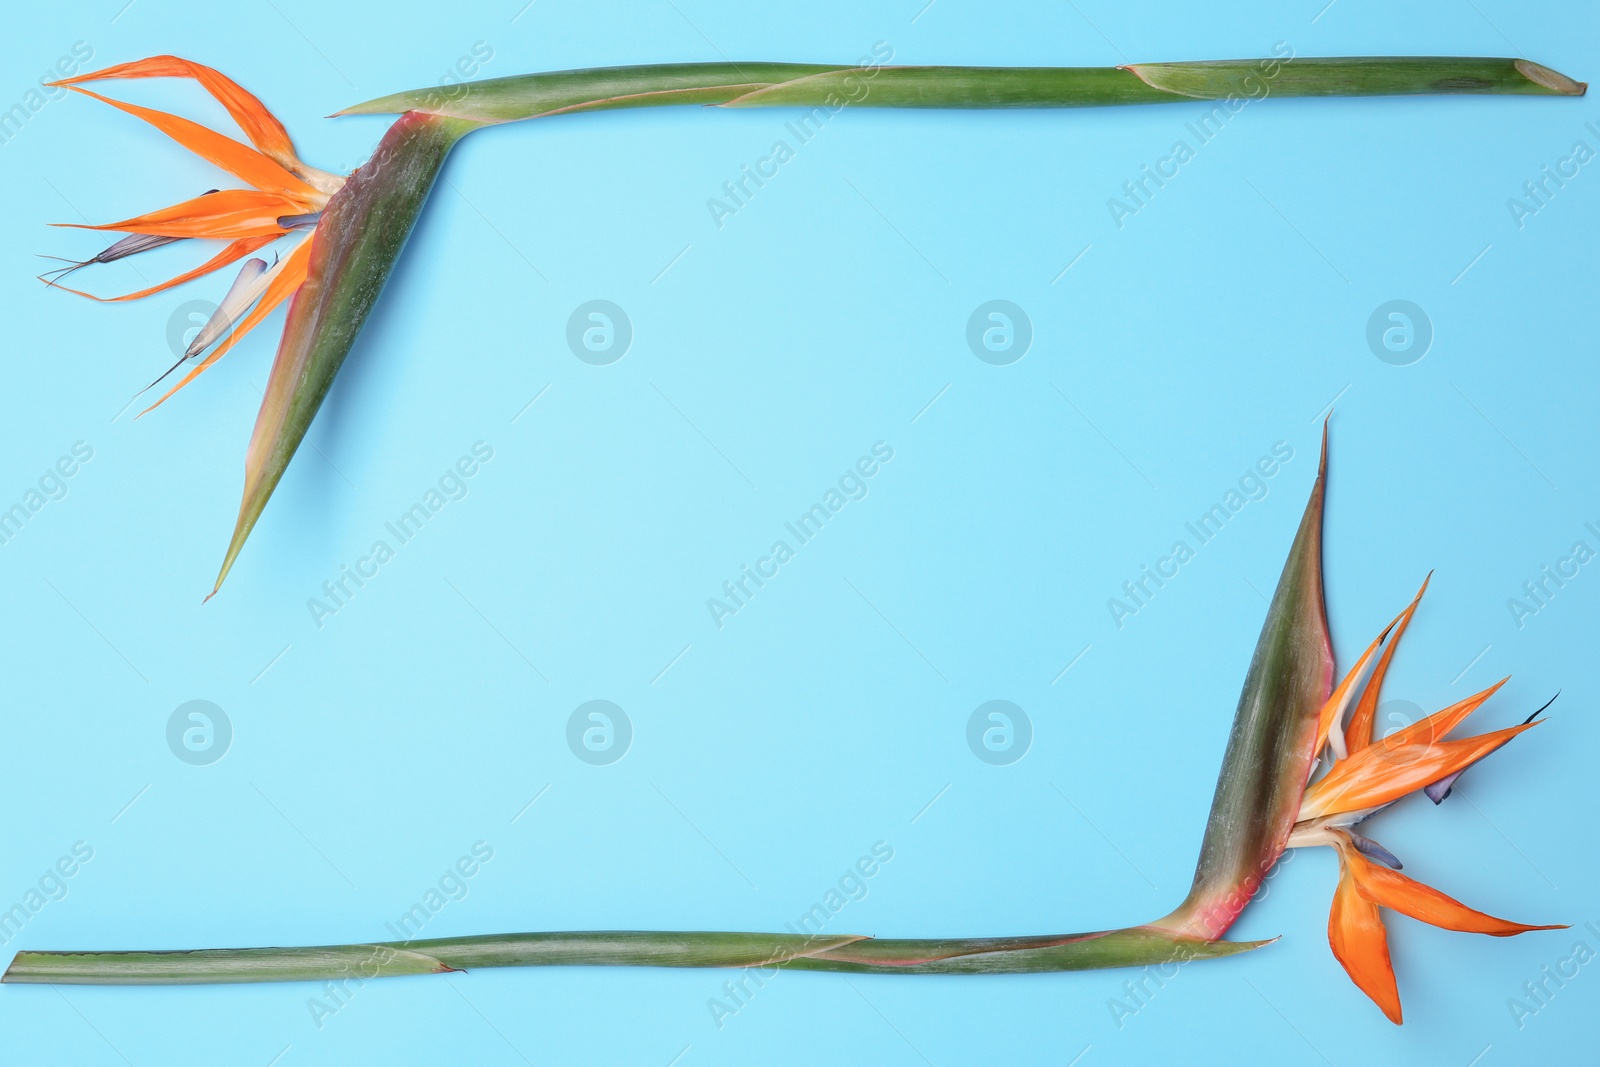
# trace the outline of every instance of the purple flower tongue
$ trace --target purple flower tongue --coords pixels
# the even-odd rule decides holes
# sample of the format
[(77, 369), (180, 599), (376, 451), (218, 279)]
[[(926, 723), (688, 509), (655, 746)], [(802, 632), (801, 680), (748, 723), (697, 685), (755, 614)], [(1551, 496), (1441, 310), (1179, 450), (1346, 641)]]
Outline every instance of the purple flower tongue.
[(126, 257), (182, 240), (184, 238), (141, 234), (136, 233), (124, 237), (90, 259), (85, 263), (110, 263)]
[(1373, 840), (1353, 832), (1349, 832), (1350, 840), (1357, 850), (1369, 858), (1384, 864), (1395, 870), (1400, 870), (1403, 866), (1400, 860), (1380, 844)]
[(1437, 805), (1441, 803), (1451, 794), (1455, 782), (1465, 770), (1463, 769), (1424, 787), (1424, 791), (1430, 800)]
[[(82, 261), (67, 260), (70, 266), (49, 271), (39, 277), (46, 279), (50, 285), (54, 285), (63, 277), (92, 264), (107, 264), (134, 255), (183, 240), (188, 238), (133, 233), (123, 237), (94, 256)], [(209, 195), (216, 193), (218, 189), (210, 189), (201, 195)], [(45, 258), (61, 259), (53, 256)]]
[[(53, 286), (63, 278), (86, 266), (114, 262), (123, 258), (185, 239), (176, 237), (160, 236), (135, 233), (125, 236), (94, 256), (82, 261), (66, 260), (68, 266), (51, 270), (39, 277)], [(59, 259), (63, 258), (50, 256), (44, 258)]]
[[(124, 258), (186, 239), (186, 238), (133, 233), (122, 238), (82, 264), (97, 263), (111, 263)], [(208, 189), (202, 196), (210, 195), (220, 191), (216, 189)]]

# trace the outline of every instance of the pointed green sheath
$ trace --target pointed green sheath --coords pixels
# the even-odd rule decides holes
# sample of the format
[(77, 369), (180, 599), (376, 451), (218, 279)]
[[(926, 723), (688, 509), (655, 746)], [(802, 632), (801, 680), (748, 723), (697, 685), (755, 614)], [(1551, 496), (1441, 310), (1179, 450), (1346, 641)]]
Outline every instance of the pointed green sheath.
[(1318, 714), (1331, 692), (1334, 664), (1324, 599), (1321, 550), (1327, 462), (1326, 425), (1317, 476), (1250, 664), (1225, 753), (1191, 891), (1181, 906), (1158, 925), (1203, 938), (1221, 938), (1249, 901), (1284, 850), (1314, 764)]
[(314, 234), (308, 279), (294, 296), (246, 457), (246, 480), (239, 516), (212, 594), (220, 587), (317, 412), (399, 256), (447, 154), (457, 140), (477, 125), (468, 121), (413, 113), (402, 117), (389, 129), (372, 158), (355, 173), (327, 205)]

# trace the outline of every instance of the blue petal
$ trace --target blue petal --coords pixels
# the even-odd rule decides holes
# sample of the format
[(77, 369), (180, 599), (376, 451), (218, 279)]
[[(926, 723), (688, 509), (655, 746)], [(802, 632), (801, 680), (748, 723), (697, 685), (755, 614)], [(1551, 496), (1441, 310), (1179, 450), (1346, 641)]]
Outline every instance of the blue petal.
[(1369, 858), (1382, 863), (1397, 871), (1403, 868), (1401, 861), (1380, 844), (1373, 840), (1351, 831), (1349, 835), (1352, 843), (1358, 851)]
[(1440, 804), (1451, 794), (1456, 781), (1464, 771), (1464, 767), (1462, 771), (1458, 771), (1438, 781), (1424, 787), (1424, 792), (1433, 803)]

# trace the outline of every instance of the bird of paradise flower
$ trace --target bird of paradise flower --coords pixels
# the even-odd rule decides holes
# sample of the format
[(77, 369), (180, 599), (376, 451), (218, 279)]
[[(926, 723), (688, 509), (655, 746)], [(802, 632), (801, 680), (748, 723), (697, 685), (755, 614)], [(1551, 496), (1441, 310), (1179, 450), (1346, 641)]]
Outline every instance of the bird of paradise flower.
[[(251, 186), (247, 189), (211, 190), (190, 200), (127, 219), (103, 224), (60, 223), (56, 225), (129, 234), (97, 255), (41, 276), (61, 289), (60, 278), (91, 264), (112, 262), (171, 243), (193, 239), (222, 239), (229, 243), (204, 263), (156, 285), (116, 297), (103, 297), (75, 289), (69, 291), (96, 301), (122, 302), (147, 297), (220, 270), (284, 238), (313, 231), (323, 209), (346, 179), (306, 164), (298, 157), (284, 125), (253, 95), (213, 68), (172, 56), (156, 56), (53, 82), (148, 122), (187, 149)], [(211, 366), (299, 288), (307, 276), (311, 242), (304, 239), (270, 265), (262, 258), (247, 259), (215, 312), (188, 345), (177, 366), (193, 362), (192, 370), (144, 411), (155, 408)], [(221, 103), (250, 141), (248, 145), (183, 117), (111, 99), (84, 87), (86, 82), (159, 77), (192, 78)]]
[[(1113, 68), (1071, 67), (840, 66), (769, 62), (659, 64), (539, 73), (461, 83), (449, 95), (430, 89), (397, 93), (345, 109), (337, 114), (400, 114), (369, 161), (346, 177), (319, 170), (300, 160), (283, 125), (256, 97), (211, 67), (166, 54), (52, 82), (143, 119), (251, 187), (210, 192), (164, 209), (90, 228), (127, 234), (97, 255), (52, 272), (51, 283), (92, 264), (109, 263), (177, 241), (209, 238), (229, 242), (207, 262), (161, 284), (111, 300), (148, 296), (245, 260), (218, 308), (171, 370), (190, 363), (189, 371), (156, 404), (195, 380), (281, 304), (290, 303), (287, 320), (246, 455), (244, 497), (211, 595), (220, 588), (302, 440), (384, 285), (449, 151), (467, 132), (505, 122), (622, 108), (691, 105), (727, 107), (1065, 108), (1255, 98), (1264, 79), (1271, 79), (1274, 98), (1475, 93), (1571, 98), (1584, 95), (1587, 85), (1527, 59), (1454, 57), (1317, 57), (1135, 64)], [(162, 77), (193, 79), (225, 107), (249, 144), (174, 115), (109, 99), (84, 87), (93, 82)], [(296, 234), (303, 239), (273, 264), (253, 254)]]
[[(18, 951), (2, 980), (15, 983), (155, 984), (339, 979), (359, 964), (364, 977), (428, 974), (483, 967), (569, 965), (784, 968), (883, 974), (1001, 974), (1144, 966), (1226, 957), (1266, 946), (1270, 941), (1229, 942), (1223, 938), (1288, 847), (1333, 846), (1339, 858), (1340, 873), (1328, 924), (1333, 953), (1359, 988), (1397, 1025), (1403, 1019), (1380, 909), (1386, 908), (1446, 929), (1503, 936), (1562, 927), (1522, 924), (1489, 916), (1402, 874), (1393, 853), (1354, 830), (1361, 822), (1419, 789), (1440, 804), (1467, 769), (1535, 725), (1538, 712), (1520, 724), (1458, 740), (1447, 736), (1504, 685), (1499, 683), (1378, 741), (1373, 735), (1383, 682), (1402, 635), (1420, 604), (1422, 590), (1365, 651), (1336, 688), (1321, 576), (1321, 527), (1326, 469), (1326, 437), (1322, 464), (1246, 676), (1189, 894), (1176, 910), (1153, 922), (1112, 930), (1054, 935), (965, 938), (876, 938), (850, 934), (629, 931), (519, 933), (314, 947), (92, 952)], [(1317, 775), (1318, 755), (1326, 750), (1327, 766)]]
[[(1536, 930), (1563, 929), (1564, 925), (1528, 925), (1487, 915), (1399, 872), (1402, 863), (1387, 849), (1353, 828), (1419, 789), (1436, 804), (1444, 802), (1465, 770), (1534, 725), (1549, 702), (1518, 725), (1452, 741), (1446, 736), (1495, 694), (1508, 678), (1381, 739), (1376, 737), (1377, 709), (1385, 674), (1428, 584), (1426, 579), (1410, 605), (1372, 642), (1325, 704), (1318, 718), (1317, 748), (1326, 747), (1327, 771), (1307, 786), (1288, 847), (1325, 846), (1335, 849), (1341, 871), (1329, 918), (1329, 941), (1335, 956), (1352, 979), (1396, 1025), (1402, 1022), (1401, 1006), (1380, 909), (1385, 908), (1443, 929), (1504, 937)], [(1369, 667), (1373, 671), (1363, 687), (1359, 682)]]

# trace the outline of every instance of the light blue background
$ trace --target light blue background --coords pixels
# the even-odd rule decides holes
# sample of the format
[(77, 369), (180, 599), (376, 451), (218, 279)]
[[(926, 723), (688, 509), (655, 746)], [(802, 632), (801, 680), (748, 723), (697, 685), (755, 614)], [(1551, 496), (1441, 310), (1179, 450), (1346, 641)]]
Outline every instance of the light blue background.
[[(1520, 1028), (1506, 1002), (1595, 933), (1595, 619), (1600, 587), (1593, 563), (1519, 629), (1506, 601), (1600, 522), (1594, 439), (1598, 164), (1591, 164), (1519, 231), (1506, 203), (1600, 119), (1593, 97), (1253, 103), (1120, 230), (1105, 203), (1185, 134), (1203, 106), (1003, 114), (844, 112), (719, 230), (705, 201), (784, 136), (789, 113), (682, 109), (576, 117), (480, 133), (458, 149), (370, 326), (220, 597), (202, 607), (236, 511), (242, 458), (282, 314), (162, 410), (136, 422), (127, 397), (170, 363), (165, 331), (184, 300), (219, 298), (226, 277), (130, 305), (93, 305), (37, 285), (35, 252), (91, 255), (101, 240), (45, 222), (118, 219), (216, 185), (217, 174), (130, 117), (74, 97), (49, 101), (0, 151), (7, 351), (0, 397), (0, 505), (9, 506), (80, 439), (95, 455), (0, 553), (6, 746), (0, 907), (20, 898), (78, 840), (95, 855), (4, 948), (166, 948), (375, 940), (478, 840), (495, 852), (424, 936), (536, 929), (781, 929), (880, 840), (895, 856), (829, 927), (884, 936), (1038, 933), (1140, 922), (1166, 912), (1186, 889), (1239, 684), (1313, 473), (1318, 417), (1335, 400), (1326, 579), (1341, 664), (1438, 568), (1386, 694), (1432, 709), (1512, 673), (1481, 723), (1508, 724), (1560, 689), (1550, 723), (1474, 772), (1442, 808), (1415, 799), (1373, 828), (1416, 875), (1499, 915), (1580, 926), (1503, 941), (1389, 923), (1408, 1024), (1394, 1029), (1346, 979), (1325, 943), (1333, 857), (1299, 854), (1233, 932), (1283, 941), (1251, 956), (1186, 969), (1118, 1027), (1123, 971), (963, 980), (782, 974), (719, 1030), (706, 1006), (728, 975), (715, 972), (523, 969), (371, 983), (318, 1028), (306, 1003), (317, 987), (0, 989), (5, 1061), (113, 1064), (1001, 1062), (1506, 1063), (1591, 1060), (1600, 971), (1587, 966)], [(366, 158), (386, 120), (319, 118), (369, 96), (436, 82), (480, 40), (494, 50), (484, 76), (613, 63), (744, 58), (850, 63), (884, 40), (899, 63), (1078, 64), (1265, 55), (1281, 40), (1300, 54), (1524, 54), (1581, 78), (1595, 76), (1600, 15), (1586, 5), (1495, 0), (1032, 4), (1004, 14), (973, 0), (768, 4), (664, 0), (328, 4), (98, 0), (12, 9), (0, 47), (3, 108), (80, 40), (97, 66), (170, 51), (217, 66), (263, 97), (314, 164), (346, 171)], [(895, 454), (855, 501), (719, 631), (704, 604), (878, 440)], [(1138, 615), (1116, 628), (1105, 603), (1280, 440), (1295, 457)], [(495, 457), (344, 609), (317, 628), (306, 603), (479, 440)], [(563, 339), (571, 310), (597, 297), (625, 307), (636, 336), (614, 366), (581, 363)], [(1025, 708), (1036, 736), (1020, 763), (990, 767), (965, 745), (968, 714), (997, 697)], [(587, 699), (617, 701), (636, 733), (620, 763), (591, 767), (567, 749), (566, 718)], [(1025, 308), (1035, 340), (1019, 363), (995, 368), (966, 348), (967, 315), (995, 297)], [(1392, 367), (1367, 349), (1366, 319), (1391, 298), (1419, 303), (1436, 330), (1425, 359)], [(223, 760), (196, 768), (167, 749), (167, 717), (192, 698), (224, 707), (235, 734)], [(136, 288), (192, 261), (175, 250), (75, 277), (106, 294)], [(121, 84), (114, 94), (220, 118), (191, 86)]]

